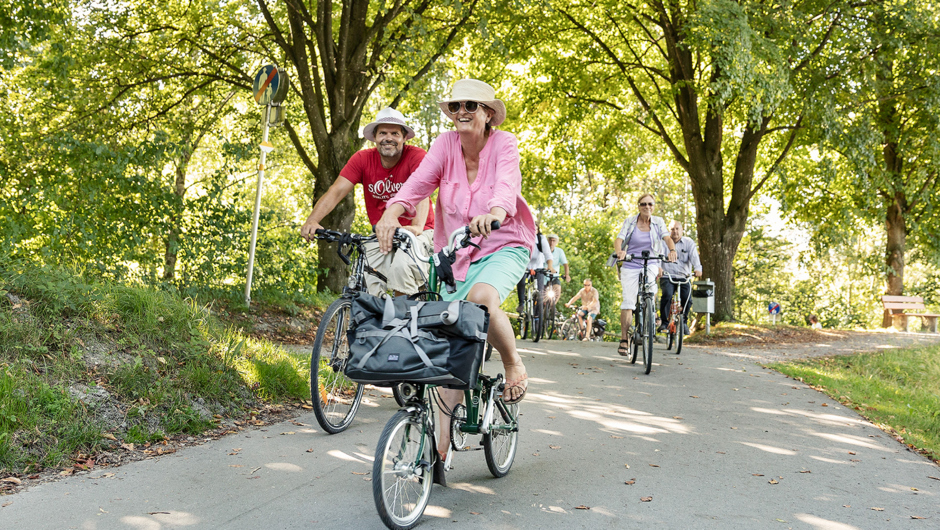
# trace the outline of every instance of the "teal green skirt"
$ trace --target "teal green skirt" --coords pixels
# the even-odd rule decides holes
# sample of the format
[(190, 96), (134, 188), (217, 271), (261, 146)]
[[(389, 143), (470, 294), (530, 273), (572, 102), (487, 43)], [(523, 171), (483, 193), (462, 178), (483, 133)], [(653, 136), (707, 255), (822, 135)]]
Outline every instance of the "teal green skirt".
[(478, 283), (484, 283), (492, 286), (498, 291), (500, 302), (504, 301), (513, 290), (523, 275), (530, 256), (528, 249), (521, 247), (507, 247), (470, 264), (465, 281), (456, 282), (457, 290), (450, 295), (445, 291), (441, 293), (444, 300), (450, 301), (466, 299), (472, 287)]

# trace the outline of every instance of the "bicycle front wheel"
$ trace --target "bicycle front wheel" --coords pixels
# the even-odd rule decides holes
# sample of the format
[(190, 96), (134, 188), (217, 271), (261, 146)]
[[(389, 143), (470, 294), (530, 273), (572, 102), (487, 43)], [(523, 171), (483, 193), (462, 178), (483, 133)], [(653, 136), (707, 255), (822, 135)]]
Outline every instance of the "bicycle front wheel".
[(531, 326), (528, 308), (526, 308), (519, 317), (520, 319), (520, 338), (524, 340), (527, 338), (528, 331)]
[(649, 374), (651, 370), (652, 364), (653, 345), (655, 337), (655, 318), (654, 309), (650, 299), (644, 307), (644, 339), (643, 350), (645, 369), (645, 374)]
[(681, 352), (683, 342), (684, 330), (686, 324), (684, 322), (684, 318), (678, 320), (676, 327), (676, 353), (678, 356)]
[(361, 401), (363, 387), (345, 376), (344, 370), (349, 358), (349, 347), (346, 333), (350, 320), (351, 300), (341, 297), (329, 306), (323, 316), (318, 327), (311, 357), (310, 370), (310, 379), (311, 399), (315, 415), (320, 426), (328, 433), (335, 434), (344, 431), (352, 422)]
[(518, 446), (518, 404), (505, 404), (500, 397), (494, 403), (497, 409), (493, 415), (493, 421), (490, 427), (490, 432), (483, 435), (483, 444), (486, 463), (491, 473), (496, 478), (504, 477), (510, 471)]
[(433, 479), (432, 438), (425, 428), (418, 415), (403, 410), (397, 412), (387, 423), (379, 439), (373, 465), (372, 481), (374, 502), (382, 520), (389, 529), (411, 529), (417, 524), (429, 501)]
[(555, 320), (556, 316), (556, 307), (555, 303), (551, 303), (547, 309), (548, 314), (546, 316), (546, 324), (548, 327), (545, 335), (547, 339), (551, 340), (556, 330), (556, 324)]

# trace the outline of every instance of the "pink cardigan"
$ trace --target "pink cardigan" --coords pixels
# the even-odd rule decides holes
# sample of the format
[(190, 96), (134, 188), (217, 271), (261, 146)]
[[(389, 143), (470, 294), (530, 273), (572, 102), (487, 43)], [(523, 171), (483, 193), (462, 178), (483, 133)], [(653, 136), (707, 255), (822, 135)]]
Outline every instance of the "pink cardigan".
[(508, 214), (500, 230), (492, 232), (489, 238), (475, 240), (481, 249), (470, 247), (459, 252), (453, 268), (456, 280), (464, 281), (470, 264), (501, 249), (514, 246), (527, 248), (531, 254), (535, 239), (535, 223), (526, 201), (521, 195), (521, 176), (516, 137), (510, 133), (493, 129), (480, 157), (477, 176), (472, 185), (468, 183), (465, 161), (457, 132), (446, 132), (436, 138), (423, 161), (388, 204), (401, 204), (406, 210), (406, 216), (414, 217), (416, 204), (432, 194), (435, 189), (440, 189), (435, 210), (435, 229), (434, 238), (435, 252), (444, 247), (451, 232), (468, 224), (473, 217), (488, 213), (492, 207), (502, 207)]

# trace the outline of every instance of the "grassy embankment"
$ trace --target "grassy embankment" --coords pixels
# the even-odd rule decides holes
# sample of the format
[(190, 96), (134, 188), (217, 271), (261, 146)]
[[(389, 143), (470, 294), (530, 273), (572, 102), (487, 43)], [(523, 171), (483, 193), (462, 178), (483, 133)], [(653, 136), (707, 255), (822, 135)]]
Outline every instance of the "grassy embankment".
[(244, 417), (265, 404), (309, 399), (307, 376), (309, 359), (294, 357), (270, 342), (255, 340), (213, 318), (208, 308), (171, 292), (92, 281), (60, 269), (5, 268), (0, 271), (0, 476), (31, 473), (68, 464), (76, 459), (129, 444), (148, 444), (180, 434), (196, 435), (218, 426), (220, 419)]
[(809, 359), (790, 363), (774, 363), (768, 367), (811, 385), (858, 412), (881, 428), (896, 436), (906, 444), (936, 461), (940, 458), (940, 346), (894, 350), (872, 353)]

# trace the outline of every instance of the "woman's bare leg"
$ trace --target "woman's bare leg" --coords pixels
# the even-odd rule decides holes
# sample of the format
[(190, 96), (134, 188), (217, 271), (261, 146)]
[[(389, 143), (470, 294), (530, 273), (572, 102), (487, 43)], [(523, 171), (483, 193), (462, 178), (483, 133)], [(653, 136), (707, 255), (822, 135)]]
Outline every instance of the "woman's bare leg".
[(622, 340), (630, 340), (631, 338), (628, 333), (629, 328), (632, 324), (633, 320), (633, 309), (621, 309), (621, 332)]
[(451, 419), (448, 414), (454, 409), (454, 407), (462, 402), (464, 395), (464, 391), (446, 388), (442, 387), (438, 387), (438, 392), (444, 406), (439, 408), (439, 426), (438, 445), (437, 450), (442, 456), (442, 461), (446, 456), (447, 452), (451, 442)]
[[(516, 348), (514, 332), (508, 317), (500, 308), (499, 292), (490, 284), (478, 283), (471, 288), (466, 300), (486, 306), (490, 316), (488, 335), (488, 340), (499, 353), (504, 367), (506, 381), (518, 381), (526, 375), (526, 369)], [(511, 400), (519, 399), (524, 387), (515, 386), (507, 389), (508, 394), (504, 394), (504, 399)]]

